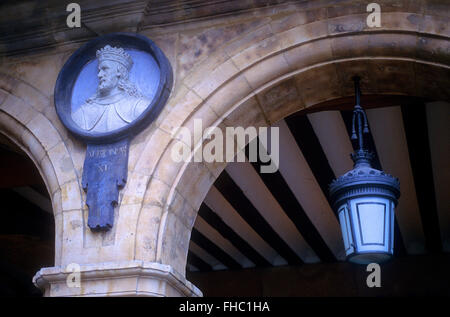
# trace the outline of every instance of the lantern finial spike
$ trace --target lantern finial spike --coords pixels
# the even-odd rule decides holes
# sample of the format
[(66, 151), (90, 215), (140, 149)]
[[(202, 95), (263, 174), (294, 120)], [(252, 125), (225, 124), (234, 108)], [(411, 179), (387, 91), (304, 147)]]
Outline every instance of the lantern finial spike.
[(359, 147), (357, 151), (352, 154), (352, 158), (356, 166), (361, 164), (369, 166), (373, 155), (369, 151), (364, 148), (364, 141), (363, 134), (369, 134), (369, 129), (366, 115), (360, 104), (361, 91), (360, 90), (360, 82), (361, 78), (358, 76), (354, 76), (353, 78), (355, 90), (355, 106), (353, 111), (352, 126), (352, 131), (351, 140), (358, 140)]

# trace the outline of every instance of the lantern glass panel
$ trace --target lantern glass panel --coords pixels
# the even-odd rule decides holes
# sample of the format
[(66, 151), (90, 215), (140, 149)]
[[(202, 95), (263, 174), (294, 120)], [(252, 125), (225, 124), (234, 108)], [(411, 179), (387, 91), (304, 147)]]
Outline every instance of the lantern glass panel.
[(389, 252), (390, 246), (390, 222), (391, 217), (390, 213), (391, 209), (391, 202), (385, 198), (368, 196), (362, 198), (352, 199), (350, 202), (351, 210), (351, 214), (357, 249), (357, 251), (380, 251)]
[(354, 245), (352, 234), (350, 221), (349, 216), (348, 208), (346, 204), (343, 204), (339, 209), (339, 213), (338, 211), (341, 229), (346, 255), (348, 255), (354, 252), (353, 244)]
[(390, 204), (391, 207), (390, 212), (390, 249), (389, 251), (392, 255), (394, 251), (394, 249), (393, 251), (394, 243), (394, 227), (395, 215), (395, 211), (394, 213), (395, 206), (393, 201), (391, 201)]

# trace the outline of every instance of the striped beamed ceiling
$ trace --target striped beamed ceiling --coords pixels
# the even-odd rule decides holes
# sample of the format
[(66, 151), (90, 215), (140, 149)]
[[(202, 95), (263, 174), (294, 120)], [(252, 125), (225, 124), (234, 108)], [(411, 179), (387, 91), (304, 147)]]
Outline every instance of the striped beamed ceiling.
[[(345, 257), (338, 219), (331, 208), (328, 193), (328, 183), (354, 167), (350, 155), (355, 145), (350, 139), (352, 111), (349, 105), (331, 110), (294, 114), (273, 125), (279, 128), (280, 146), (279, 169), (274, 173), (259, 174), (261, 162), (230, 162), (210, 189), (199, 211), (192, 233), (188, 256), (187, 271), (234, 270), (244, 268), (295, 265), (310, 263), (344, 261)], [(450, 252), (450, 212), (449, 189), (450, 175), (448, 165), (450, 154), (449, 102), (425, 102), (414, 99), (406, 99), (397, 106), (371, 107), (366, 111), (371, 133), (366, 142), (375, 155), (373, 166), (399, 178), (401, 185), (401, 196), (395, 212), (395, 229), (394, 256)]]

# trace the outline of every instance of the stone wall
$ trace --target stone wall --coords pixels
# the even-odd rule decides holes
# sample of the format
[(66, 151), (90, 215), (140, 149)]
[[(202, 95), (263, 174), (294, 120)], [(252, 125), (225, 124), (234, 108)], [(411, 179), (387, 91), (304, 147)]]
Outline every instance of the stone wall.
[[(157, 120), (133, 139), (130, 147), (127, 185), (120, 193), (114, 228), (108, 233), (92, 233), (87, 226), (87, 210), (81, 178), (86, 147), (67, 132), (57, 117), (53, 101), (53, 91), (57, 76), (65, 61), (83, 43), (71, 42), (43, 51), (1, 58), (0, 68), (0, 131), (20, 146), (36, 164), (46, 184), (52, 200), (55, 218), (55, 268), (41, 271), (36, 278), (48, 290), (47, 295), (106, 295), (117, 289), (114, 294), (175, 295), (201, 294), (184, 279), (190, 233), (199, 207), (214, 180), (225, 167), (225, 163), (175, 163), (171, 158), (171, 150), (178, 138), (177, 128), (183, 126), (192, 130), (195, 117), (203, 119), (203, 127), (214, 126), (223, 129), (228, 126), (268, 126), (292, 113), (324, 101), (351, 95), (354, 91), (348, 78), (355, 74), (362, 76), (362, 89), (371, 93), (410, 95), (449, 101), (450, 32), (448, 6), (436, 1), (381, 1), (382, 19), (380, 28), (369, 28), (366, 23), (366, 1), (335, 1), (329, 0), (291, 3), (244, 11), (237, 14), (158, 26), (141, 26), (138, 32), (155, 41), (169, 59), (174, 71), (174, 86), (167, 104)], [(98, 290), (94, 281), (89, 287), (62, 291), (68, 263), (79, 263), (87, 280), (103, 270), (114, 273), (103, 275), (109, 282)], [(144, 290), (122, 286), (128, 290), (122, 294), (120, 283), (112, 277), (132, 274), (154, 274), (155, 270), (162, 272), (157, 279), (169, 281), (156, 291), (149, 285)], [(179, 291), (166, 291), (173, 286)], [(194, 143), (205, 142), (201, 138)], [(164, 265), (155, 269), (155, 264)]]

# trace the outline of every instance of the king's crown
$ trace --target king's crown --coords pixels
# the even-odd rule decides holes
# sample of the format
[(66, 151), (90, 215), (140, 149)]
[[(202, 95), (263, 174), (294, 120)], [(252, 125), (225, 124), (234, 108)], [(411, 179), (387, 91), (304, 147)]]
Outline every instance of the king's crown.
[(99, 50), (97, 50), (96, 55), (99, 60), (99, 64), (100, 63), (104, 60), (109, 60), (121, 63), (128, 71), (132, 68), (133, 62), (131, 57), (123, 48), (117, 47), (111, 47), (110, 45), (106, 45), (105, 47)]

